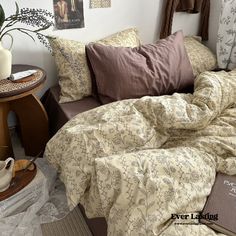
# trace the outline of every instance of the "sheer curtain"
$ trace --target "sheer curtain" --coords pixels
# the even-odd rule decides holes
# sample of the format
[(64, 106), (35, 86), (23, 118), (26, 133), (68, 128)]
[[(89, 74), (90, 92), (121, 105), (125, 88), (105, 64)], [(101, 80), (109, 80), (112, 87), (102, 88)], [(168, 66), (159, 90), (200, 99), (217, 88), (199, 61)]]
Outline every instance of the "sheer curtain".
[(236, 0), (221, 0), (222, 2), (220, 19), (219, 24), (219, 28), (217, 38), (217, 52), (218, 66), (223, 69), (231, 69), (236, 68)]

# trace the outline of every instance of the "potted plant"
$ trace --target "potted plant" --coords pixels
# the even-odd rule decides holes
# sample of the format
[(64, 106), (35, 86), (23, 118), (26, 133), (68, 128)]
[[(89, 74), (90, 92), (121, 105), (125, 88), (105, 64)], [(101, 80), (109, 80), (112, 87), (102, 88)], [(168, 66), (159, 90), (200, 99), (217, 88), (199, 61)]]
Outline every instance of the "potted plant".
[[(7, 17), (6, 18), (4, 10), (0, 3), (0, 79), (5, 79), (9, 77), (11, 73), (12, 60), (11, 49), (13, 42), (13, 38), (10, 33), (14, 31), (17, 31), (24, 34), (28, 36), (35, 41), (35, 35), (39, 41), (49, 49), (50, 49), (50, 46), (46, 36), (40, 32), (44, 31), (53, 25), (54, 25), (53, 20), (53, 15), (48, 11), (43, 9), (25, 8), (20, 9), (16, 2), (16, 13)], [(11, 44), (9, 49), (5, 49), (2, 45), (2, 40), (5, 36), (9, 36), (11, 39)], [(26, 27), (22, 27), (25, 25)]]

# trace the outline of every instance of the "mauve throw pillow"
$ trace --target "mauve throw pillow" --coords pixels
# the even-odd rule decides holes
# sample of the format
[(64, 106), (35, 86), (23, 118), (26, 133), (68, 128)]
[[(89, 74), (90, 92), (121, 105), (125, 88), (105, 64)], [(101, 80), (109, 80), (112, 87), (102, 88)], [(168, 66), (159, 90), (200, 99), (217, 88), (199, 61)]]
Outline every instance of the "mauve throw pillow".
[(194, 76), (190, 62), (184, 46), (182, 30), (164, 39), (160, 40), (157, 44), (149, 44), (134, 48), (117, 47), (100, 45), (102, 44), (93, 43), (86, 46), (87, 55), (95, 75), (99, 96), (103, 104), (114, 101), (131, 98), (139, 98), (146, 95), (155, 96), (167, 94), (171, 94), (175, 92), (180, 92), (192, 86), (194, 82)]

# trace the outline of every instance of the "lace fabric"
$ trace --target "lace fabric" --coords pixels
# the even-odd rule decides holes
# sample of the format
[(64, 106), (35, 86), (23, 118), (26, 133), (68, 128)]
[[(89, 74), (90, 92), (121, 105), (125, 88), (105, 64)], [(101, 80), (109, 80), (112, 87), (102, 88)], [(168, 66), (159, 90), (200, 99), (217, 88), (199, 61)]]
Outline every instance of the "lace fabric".
[(1, 236), (7, 236), (12, 235), (23, 236), (42, 235), (40, 224), (47, 223), (55, 221), (60, 219), (64, 217), (69, 213), (69, 209), (67, 203), (65, 192), (65, 188), (62, 182), (57, 178), (57, 174), (55, 170), (48, 163), (45, 159), (38, 159), (36, 163), (39, 170), (35, 178), (26, 190), (22, 190), (13, 196), (1, 202), (0, 203), (0, 222)]

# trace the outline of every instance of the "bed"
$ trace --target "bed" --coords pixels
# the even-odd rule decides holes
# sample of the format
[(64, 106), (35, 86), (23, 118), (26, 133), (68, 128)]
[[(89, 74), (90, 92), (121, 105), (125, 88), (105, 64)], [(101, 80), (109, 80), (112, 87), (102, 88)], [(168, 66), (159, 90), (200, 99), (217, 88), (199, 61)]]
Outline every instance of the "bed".
[[(216, 233), (205, 225), (199, 224), (198, 219), (177, 219), (172, 215), (185, 214), (200, 214), (214, 182), (216, 173), (220, 171), (229, 174), (236, 174), (236, 163), (235, 159), (236, 141), (235, 136), (236, 118), (236, 72), (212, 72), (216, 65), (216, 59), (212, 52), (193, 37), (184, 37), (182, 31), (178, 32), (155, 44), (140, 45), (135, 30), (131, 29), (112, 36), (112, 40), (105, 40), (87, 45), (62, 39), (54, 39), (52, 44), (59, 70), (60, 95), (58, 98), (58, 88), (51, 89), (45, 101), (53, 136), (46, 146), (45, 157), (57, 170), (66, 187), (67, 199), (72, 210), (79, 204), (93, 235), (216, 235)], [(95, 81), (95, 97), (91, 92), (91, 84)], [(182, 93), (194, 85), (194, 93)], [(120, 47), (121, 35), (125, 35), (124, 46)]]
[[(185, 234), (190, 235), (216, 235), (216, 233), (205, 225), (195, 225), (197, 220), (180, 221), (171, 219), (171, 214), (188, 213), (197, 213), (201, 211), (213, 185), (217, 171), (229, 174), (236, 174), (236, 140), (235, 136), (236, 118), (236, 72), (222, 72), (204, 72), (195, 80), (195, 89), (193, 94), (182, 94), (176, 93), (171, 96), (149, 97), (119, 101), (79, 114), (69, 121), (48, 143), (46, 149), (46, 158), (58, 169), (61, 178), (67, 187), (67, 197), (72, 209), (80, 202), (84, 206), (89, 217), (105, 217), (108, 224), (108, 235), (181, 235)], [(178, 223), (186, 223), (184, 227)]]
[[(59, 84), (49, 89), (44, 95), (42, 99), (45, 108), (47, 112), (49, 118), (49, 122), (50, 136), (54, 136), (61, 127), (71, 119), (78, 114), (92, 109), (101, 106), (101, 103), (96, 99), (93, 96), (87, 97), (79, 101), (62, 104), (59, 103), (60, 88)], [(107, 225), (105, 219), (101, 217), (97, 218), (88, 219), (85, 213), (83, 206), (79, 203), (79, 207), (89, 228), (93, 235), (103, 236), (107, 235)]]

